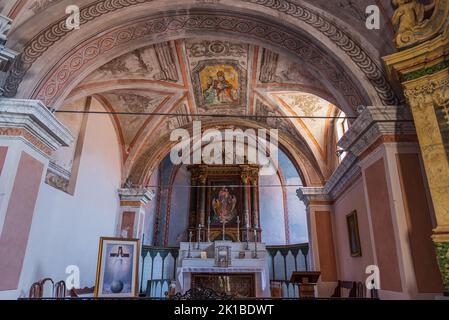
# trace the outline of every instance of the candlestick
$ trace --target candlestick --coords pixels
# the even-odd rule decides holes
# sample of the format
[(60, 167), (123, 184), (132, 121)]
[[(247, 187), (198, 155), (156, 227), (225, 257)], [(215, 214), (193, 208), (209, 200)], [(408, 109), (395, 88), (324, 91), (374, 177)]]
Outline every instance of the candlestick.
[(201, 235), (201, 230), (202, 226), (203, 225), (199, 224), (197, 230), (197, 247), (198, 251), (200, 249)]
[(210, 237), (210, 230), (211, 220), (209, 215), (208, 220), (208, 227), (207, 234), (208, 232), (207, 237), (207, 239), (209, 243), (211, 242)]
[(187, 258), (191, 258), (191, 243), (193, 235), (192, 231), (190, 231), (189, 234), (189, 241), (188, 254)]
[(258, 259), (258, 253), (257, 242), (255, 242), (255, 246), (253, 258), (256, 259)]
[(240, 242), (240, 220), (238, 215), (237, 218), (237, 242)]
[(249, 228), (250, 227), (246, 226), (246, 243), (245, 250), (249, 250)]

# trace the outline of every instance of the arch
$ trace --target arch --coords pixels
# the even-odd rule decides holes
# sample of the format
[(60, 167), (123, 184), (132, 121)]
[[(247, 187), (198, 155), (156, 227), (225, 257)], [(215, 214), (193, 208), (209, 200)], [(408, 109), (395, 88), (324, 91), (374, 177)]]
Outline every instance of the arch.
[[(183, 7), (178, 3), (163, 4), (161, 1), (129, 0), (116, 1), (104, 0), (83, 7), (81, 11), (82, 24), (97, 25), (105, 25), (103, 32), (94, 31), (97, 38), (106, 35), (105, 30), (115, 23), (125, 26), (126, 21), (134, 20), (134, 24), (128, 24), (128, 33), (124, 30), (115, 29), (123, 51), (156, 41), (153, 36), (157, 35), (158, 41), (202, 34), (207, 35), (219, 33), (235, 36), (251, 37), (254, 41), (287, 53), (297, 58), (303, 58), (323, 74), (338, 97), (342, 92), (348, 96), (341, 105), (348, 109), (359, 104), (395, 104), (397, 99), (382, 70), (364, 49), (329, 19), (319, 16), (312, 10), (302, 5), (285, 1), (239, 0), (230, 0), (217, 6), (220, 15), (210, 13), (212, 9), (205, 4), (183, 2), (187, 6), (196, 8), (183, 12), (170, 12), (170, 9)], [(94, 37), (86, 31), (71, 33), (65, 29), (64, 20), (59, 20), (36, 35), (25, 44), (22, 54), (15, 64), (6, 86), (7, 95), (25, 97), (44, 97), (41, 93), (54, 93), (55, 86), (49, 79), (62, 79), (70, 74), (69, 66), (75, 66), (80, 63), (79, 56), (66, 65), (67, 58), (81, 52), (74, 49)], [(65, 86), (63, 92), (57, 89), (58, 97), (45, 97), (51, 106), (57, 105), (83, 77), (89, 73), (90, 68), (83, 64), (81, 69), (77, 70), (76, 77), (70, 79), (70, 86)], [(46, 52), (57, 55), (51, 61), (59, 61), (58, 71), (48, 69), (48, 58), (42, 58)], [(165, 11), (162, 16), (142, 16), (141, 12), (152, 12), (153, 7), (158, 5), (159, 11)], [(138, 32), (141, 37), (133, 43), (125, 41), (131, 29)], [(119, 55), (120, 48), (103, 57), (108, 61)], [(30, 24), (18, 28), (10, 37), (30, 29)], [(113, 44), (112, 38), (103, 38), (102, 45), (107, 48)], [(347, 62), (356, 67), (356, 72), (349, 72), (349, 68), (343, 67)], [(88, 56), (96, 51), (93, 47), (83, 53)], [(140, 23), (148, 28), (139, 28), (137, 17), (141, 19)], [(118, 14), (127, 8), (127, 16)], [(200, 8), (208, 8), (208, 13), (201, 12)], [(33, 87), (30, 83), (39, 83), (39, 88)], [(287, 19), (279, 19), (279, 15), (283, 15)], [(253, 15), (247, 14), (250, 7)], [(220, 7), (229, 11), (222, 11)]]
[[(306, 186), (322, 186), (325, 180), (317, 162), (307, 144), (299, 138), (294, 141), (284, 133), (279, 132), (279, 147), (283, 150), (290, 150), (289, 154), (292, 162), (296, 165), (303, 181)], [(151, 145), (147, 144), (145, 149), (140, 151), (138, 156), (123, 175), (130, 178), (135, 184), (144, 185), (158, 165), (169, 153), (171, 149), (177, 143), (170, 141), (169, 135), (166, 135), (157, 140), (152, 141)], [(211, 120), (202, 122), (202, 129), (206, 130), (212, 128), (220, 130), (237, 127), (243, 130), (249, 129), (268, 128), (255, 121), (241, 120), (236, 119), (231, 121), (223, 121)], [(188, 129), (189, 124), (183, 127)]]

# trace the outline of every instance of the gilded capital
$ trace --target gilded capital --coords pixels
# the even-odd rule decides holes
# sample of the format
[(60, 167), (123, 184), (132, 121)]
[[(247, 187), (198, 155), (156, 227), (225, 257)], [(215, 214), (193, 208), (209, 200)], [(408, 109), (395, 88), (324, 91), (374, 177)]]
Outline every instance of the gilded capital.
[(438, 107), (443, 107), (449, 103), (449, 69), (442, 70), (443, 71), (411, 81), (403, 83), (404, 89), (404, 93), (409, 102), (412, 107), (421, 107), (432, 104)]

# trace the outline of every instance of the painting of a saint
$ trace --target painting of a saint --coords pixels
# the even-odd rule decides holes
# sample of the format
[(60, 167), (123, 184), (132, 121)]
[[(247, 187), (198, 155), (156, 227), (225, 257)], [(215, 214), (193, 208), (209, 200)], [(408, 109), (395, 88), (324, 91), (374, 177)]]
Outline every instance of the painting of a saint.
[(232, 221), (236, 217), (237, 211), (236, 207), (237, 199), (235, 195), (231, 193), (228, 187), (222, 186), (214, 196), (212, 200), (213, 222), (218, 222), (222, 223), (224, 222), (228, 223)]
[(200, 72), (201, 86), (204, 104), (208, 106), (230, 104), (235, 104), (239, 103), (239, 95), (238, 91), (239, 83), (239, 76), (237, 71), (231, 66), (222, 65), (218, 66), (209, 66), (205, 68)]

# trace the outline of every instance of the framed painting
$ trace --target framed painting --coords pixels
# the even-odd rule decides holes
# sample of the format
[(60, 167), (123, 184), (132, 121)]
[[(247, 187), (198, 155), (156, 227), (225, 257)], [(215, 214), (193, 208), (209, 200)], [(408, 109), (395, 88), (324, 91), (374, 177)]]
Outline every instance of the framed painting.
[(362, 256), (362, 252), (361, 248), (359, 232), (358, 225), (357, 213), (358, 212), (354, 211), (349, 214), (346, 217), (348, 232), (349, 243), (350, 251), (352, 257), (358, 257)]
[(237, 217), (239, 215), (241, 204), (241, 188), (237, 187), (239, 184), (238, 178), (234, 179), (215, 179), (211, 178), (209, 182), (210, 186), (208, 192), (208, 198), (210, 206), (209, 215), (212, 227), (221, 227), (222, 223), (226, 222), (228, 228), (236, 225)]
[(231, 263), (231, 248), (229, 247), (223, 246), (219, 246), (215, 248), (215, 266), (218, 267), (222, 268), (226, 268), (230, 267)]
[(205, 61), (200, 61), (197, 66), (193, 71), (193, 80), (195, 95), (197, 103), (200, 108), (212, 108), (229, 106), (236, 107), (242, 107), (246, 99), (246, 70), (242, 69), (238, 61), (232, 60), (207, 60)]
[(135, 297), (138, 293), (138, 267), (140, 252), (140, 243), (139, 239), (110, 238), (106, 237), (101, 237), (100, 241), (97, 268), (95, 291), (95, 297)]

